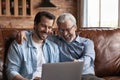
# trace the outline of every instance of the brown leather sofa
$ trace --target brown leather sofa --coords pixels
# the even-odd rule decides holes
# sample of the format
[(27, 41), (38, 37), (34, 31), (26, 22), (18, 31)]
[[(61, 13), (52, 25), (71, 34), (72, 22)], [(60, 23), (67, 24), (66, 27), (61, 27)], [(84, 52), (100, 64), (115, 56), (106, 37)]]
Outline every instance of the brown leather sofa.
[[(77, 31), (79, 35), (84, 37), (89, 38), (94, 41), (96, 55), (95, 62), (95, 72), (96, 76), (102, 77), (106, 79), (104, 80), (120, 80), (120, 30), (119, 28), (115, 29), (107, 28), (88, 28), (84, 29), (78, 29), (78, 31)], [(18, 30), (22, 30), (24, 29), (2, 29), (1, 27), (0, 32), (0, 65), (1, 63), (0, 68), (1, 74), (3, 70), (3, 74), (4, 73), (2, 64), (4, 61), (5, 53), (6, 55), (9, 46), (11, 42), (12, 41), (13, 41), (17, 33), (17, 30), (20, 31)], [(57, 31), (55, 31), (55, 34), (57, 34)], [(3, 80), (5, 80), (4, 78)]]

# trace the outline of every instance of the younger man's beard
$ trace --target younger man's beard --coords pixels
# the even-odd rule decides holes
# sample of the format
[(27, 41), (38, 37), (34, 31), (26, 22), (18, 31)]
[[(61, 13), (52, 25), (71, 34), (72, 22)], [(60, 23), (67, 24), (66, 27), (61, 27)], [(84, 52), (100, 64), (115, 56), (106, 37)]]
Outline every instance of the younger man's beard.
[(48, 37), (49, 33), (47, 33), (44, 31), (42, 31), (34, 30), (36, 36), (41, 40), (42, 40), (41, 35), (40, 37), (39, 33), (43, 33), (47, 35), (46, 39)]

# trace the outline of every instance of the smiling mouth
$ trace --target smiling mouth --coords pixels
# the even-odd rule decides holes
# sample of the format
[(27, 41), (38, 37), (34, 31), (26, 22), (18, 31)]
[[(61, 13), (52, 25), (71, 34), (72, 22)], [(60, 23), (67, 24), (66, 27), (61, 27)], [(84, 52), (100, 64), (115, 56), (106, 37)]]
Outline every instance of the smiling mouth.
[(64, 37), (65, 40), (68, 41), (70, 40), (70, 37)]
[(68, 36), (65, 36), (65, 38), (70, 38), (70, 35), (66, 35)]
[(48, 33), (41, 33), (44, 35), (48, 35)]

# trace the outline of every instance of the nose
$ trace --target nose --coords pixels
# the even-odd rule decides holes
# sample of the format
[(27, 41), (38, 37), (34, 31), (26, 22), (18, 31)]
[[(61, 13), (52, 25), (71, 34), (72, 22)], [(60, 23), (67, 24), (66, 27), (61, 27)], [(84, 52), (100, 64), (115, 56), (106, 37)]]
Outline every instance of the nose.
[(45, 31), (47, 34), (49, 30), (48, 27), (45, 27)]
[(63, 33), (64, 36), (68, 35), (68, 31), (67, 33), (66, 29)]

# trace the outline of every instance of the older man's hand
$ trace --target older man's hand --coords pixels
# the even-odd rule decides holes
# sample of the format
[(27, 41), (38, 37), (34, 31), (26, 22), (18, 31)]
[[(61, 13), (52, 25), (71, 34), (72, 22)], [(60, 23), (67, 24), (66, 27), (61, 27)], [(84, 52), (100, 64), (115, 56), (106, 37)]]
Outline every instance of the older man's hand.
[(16, 40), (18, 44), (23, 44), (21, 43), (25, 40), (27, 40), (25, 32), (27, 31), (19, 31), (16, 37)]

